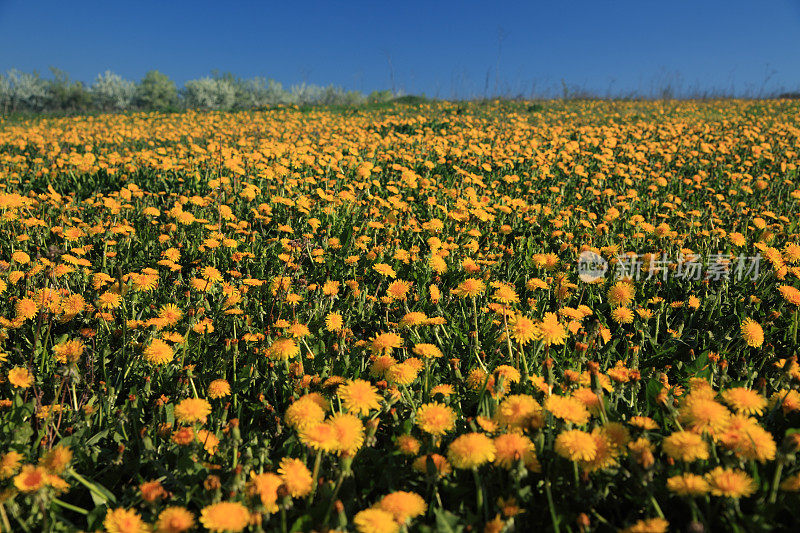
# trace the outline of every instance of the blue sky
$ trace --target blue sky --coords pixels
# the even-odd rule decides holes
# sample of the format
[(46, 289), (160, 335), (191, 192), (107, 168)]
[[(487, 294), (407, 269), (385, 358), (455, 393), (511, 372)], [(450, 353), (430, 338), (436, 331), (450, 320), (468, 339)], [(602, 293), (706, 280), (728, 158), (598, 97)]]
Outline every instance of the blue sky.
[(130, 79), (140, 79), (149, 68), (163, 71), (179, 83), (209, 74), (215, 69), (244, 77), (265, 76), (289, 85), (301, 82), (338, 85), (362, 91), (389, 88), (441, 97), (559, 93), (562, 82), (603, 94), (633, 92), (649, 94), (668, 83), (682, 89), (732, 89), (740, 94), (779, 89), (800, 90), (800, 0), (653, 1), (493, 2), (415, 2), (289, 2), (126, 1), (0, 0), (0, 72), (11, 68), (46, 73), (53, 65), (86, 82), (108, 69)]

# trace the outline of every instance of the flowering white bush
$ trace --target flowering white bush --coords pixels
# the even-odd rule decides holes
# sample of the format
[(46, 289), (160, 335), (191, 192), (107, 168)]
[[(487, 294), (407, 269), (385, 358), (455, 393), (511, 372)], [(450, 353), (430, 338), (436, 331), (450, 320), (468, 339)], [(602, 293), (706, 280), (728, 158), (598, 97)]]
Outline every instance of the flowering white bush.
[(236, 92), (235, 88), (229, 80), (205, 77), (203, 78), (186, 82), (183, 92), (186, 106), (190, 108), (217, 110), (227, 110), (232, 108), (236, 102)]
[(349, 91), (335, 85), (323, 86), (303, 82), (286, 89), (280, 82), (262, 77), (242, 79), (229, 74), (209, 76), (188, 81), (180, 91), (169, 77), (157, 71), (150, 71), (138, 82), (127, 80), (108, 70), (97, 76), (88, 88), (80, 81), (71, 80), (66, 72), (52, 68), (53, 78), (43, 78), (37, 73), (27, 73), (14, 69), (0, 75), (0, 113), (35, 112), (75, 113), (96, 110), (106, 112), (127, 110), (160, 111), (182, 109), (213, 110), (254, 109), (282, 105), (335, 105), (358, 106), (369, 102), (388, 101), (398, 95), (387, 91), (372, 94), (369, 98), (357, 91)]
[(26, 73), (13, 69), (7, 73), (4, 83), (0, 84), (0, 100), (4, 109), (11, 112), (19, 110), (24, 110), (39, 111), (44, 108), (48, 100), (47, 82), (37, 74)]
[(96, 104), (100, 109), (107, 110), (124, 110), (130, 108), (135, 94), (135, 83), (124, 79), (120, 76), (108, 70), (102, 74), (98, 75), (90, 90)]

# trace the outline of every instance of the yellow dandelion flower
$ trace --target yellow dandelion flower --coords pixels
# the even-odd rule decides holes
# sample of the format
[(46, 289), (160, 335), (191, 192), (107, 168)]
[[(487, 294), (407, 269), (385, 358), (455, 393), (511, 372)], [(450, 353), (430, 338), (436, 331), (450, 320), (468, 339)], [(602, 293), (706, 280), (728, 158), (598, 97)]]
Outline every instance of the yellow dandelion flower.
[(427, 506), (423, 498), (414, 492), (396, 491), (385, 496), (378, 502), (378, 508), (390, 513), (398, 523), (402, 524), (425, 513)]
[(189, 398), (183, 400), (176, 405), (174, 409), (174, 414), (175, 418), (179, 423), (186, 424), (191, 424), (197, 422), (204, 423), (207, 417), (211, 412), (211, 406), (206, 400), (198, 398)]
[(207, 396), (212, 399), (217, 399), (222, 398), (231, 394), (231, 390), (230, 385), (228, 381), (224, 379), (218, 379), (212, 381), (209, 385), (207, 391)]
[(717, 467), (705, 475), (705, 479), (709, 486), (711, 495), (726, 497), (735, 499), (752, 495), (757, 489), (757, 484), (752, 478), (743, 471), (734, 469), (726, 469), (721, 467)]
[(464, 469), (469, 469), (476, 468), (495, 459), (495, 447), (493, 441), (488, 437), (481, 433), (467, 433), (456, 438), (448, 447), (448, 458), (450, 462), (455, 468)]
[(424, 404), (417, 409), (416, 414), (416, 425), (423, 431), (432, 435), (442, 435), (455, 429), (456, 414), (451, 407), (435, 402)]
[(742, 337), (748, 346), (757, 348), (761, 347), (764, 341), (764, 333), (761, 325), (757, 322), (750, 318), (746, 318), (741, 325), (741, 333)]
[(597, 443), (594, 437), (589, 433), (575, 429), (565, 431), (559, 434), (555, 442), (555, 450), (557, 454), (572, 461), (592, 461), (597, 455)]
[(33, 383), (33, 375), (25, 367), (15, 367), (9, 370), (7, 377), (9, 382), (13, 387), (24, 389), (30, 387)]
[(371, 410), (378, 410), (381, 406), (381, 396), (375, 388), (366, 380), (356, 379), (358, 380), (350, 380), (345, 384), (338, 386), (337, 393), (342, 402), (343, 406), (348, 412), (361, 415), (368, 415)]
[(250, 523), (250, 511), (243, 505), (237, 502), (219, 502), (205, 507), (201, 510), (200, 523), (207, 529), (215, 533), (232, 532), (239, 532), (245, 529)]
[(295, 498), (302, 498), (311, 492), (313, 482), (311, 473), (305, 464), (298, 459), (284, 457), (280, 462), (278, 472), (289, 494)]
[(359, 512), (354, 516), (353, 521), (359, 533), (396, 533), (400, 530), (400, 526), (391, 513), (377, 508), (371, 508)]
[(148, 533), (150, 529), (135, 510), (128, 510), (121, 508), (108, 511), (104, 520), (103, 525), (108, 533)]
[(144, 349), (144, 357), (149, 363), (158, 365), (167, 363), (173, 360), (174, 352), (171, 346), (161, 339), (153, 339), (149, 345)]

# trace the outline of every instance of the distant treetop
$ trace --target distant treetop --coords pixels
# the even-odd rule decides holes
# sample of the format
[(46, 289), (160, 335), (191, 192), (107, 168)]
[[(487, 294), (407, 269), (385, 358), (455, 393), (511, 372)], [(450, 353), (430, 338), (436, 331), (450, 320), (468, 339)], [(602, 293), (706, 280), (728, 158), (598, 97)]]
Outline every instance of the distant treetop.
[(0, 76), (0, 114), (31, 113), (54, 113), (65, 114), (95, 112), (149, 111), (176, 111), (184, 109), (213, 110), (232, 110), (255, 109), (281, 105), (338, 105), (355, 106), (367, 103), (381, 103), (390, 101), (399, 96), (389, 91), (376, 91), (368, 95), (334, 86), (322, 86), (304, 83), (291, 86), (288, 90), (275, 80), (262, 78), (242, 79), (229, 73), (218, 74), (188, 81), (180, 89), (167, 75), (155, 70), (148, 71), (138, 83), (124, 79), (110, 70), (98, 75), (90, 86), (71, 80), (67, 73), (58, 69), (51, 69), (52, 77), (46, 78), (36, 72), (28, 73), (13, 69)]

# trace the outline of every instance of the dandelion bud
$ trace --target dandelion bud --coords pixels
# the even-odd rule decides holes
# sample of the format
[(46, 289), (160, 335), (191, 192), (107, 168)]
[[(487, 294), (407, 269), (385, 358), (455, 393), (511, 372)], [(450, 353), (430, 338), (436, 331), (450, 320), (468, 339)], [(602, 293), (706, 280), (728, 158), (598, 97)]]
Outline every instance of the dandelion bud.
[[(590, 379), (591, 387), (595, 394), (602, 397), (603, 392), (602, 385), (599, 378), (600, 375), (599, 372), (595, 373), (593, 372)], [(602, 409), (602, 404), (601, 407)]]
[(281, 484), (276, 490), (276, 494), (278, 499), (282, 500), (288, 496), (289, 496), (289, 493), (287, 488), (285, 484)]
[(502, 532), (505, 526), (505, 523), (498, 514), (494, 519), (486, 523), (484, 529), (484, 533), (498, 533)]
[(295, 378), (299, 378), (303, 376), (303, 370), (301, 364), (297, 362), (294, 362), (290, 364), (289, 368), (290, 372)]
[(212, 491), (221, 488), (221, 479), (217, 476), (212, 474), (205, 479), (203, 484), (205, 489), (208, 491)]
[(367, 431), (367, 436), (371, 436), (375, 434), (379, 426), (380, 421), (377, 419), (369, 419), (365, 424)]
[(796, 356), (793, 356), (787, 360), (783, 367), (784, 374), (790, 379), (794, 373), (797, 367), (797, 360)]
[(662, 388), (660, 392), (658, 394), (656, 398), (657, 402), (664, 405), (667, 405), (668, 401), (668, 389), (664, 388)]
[(688, 533), (704, 533), (705, 531), (704, 525), (700, 522), (696, 521), (691, 521), (687, 529)]
[(229, 422), (231, 430), (231, 436), (234, 441), (241, 441), (241, 436), (239, 427), (239, 423), (238, 419), (233, 419)]
[(786, 453), (794, 453), (800, 450), (800, 434), (795, 433), (785, 436), (783, 443), (783, 448)]

